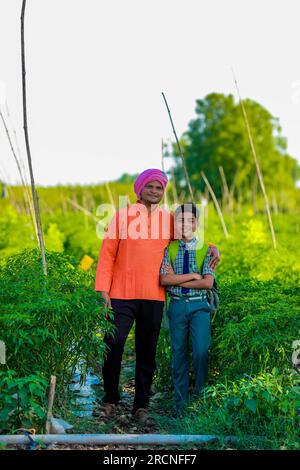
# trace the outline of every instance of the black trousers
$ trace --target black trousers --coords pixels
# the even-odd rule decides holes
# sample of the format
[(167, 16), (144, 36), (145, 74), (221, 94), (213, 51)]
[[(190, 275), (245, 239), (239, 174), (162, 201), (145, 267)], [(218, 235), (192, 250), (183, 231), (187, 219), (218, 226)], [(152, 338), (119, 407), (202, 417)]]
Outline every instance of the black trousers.
[(149, 403), (149, 398), (151, 386), (156, 366), (155, 355), (162, 319), (164, 302), (156, 300), (137, 300), (111, 299), (112, 308), (114, 312), (114, 319), (110, 320), (115, 324), (116, 328), (114, 335), (105, 335), (104, 340), (108, 347), (108, 352), (105, 358), (102, 370), (103, 374), (104, 388), (105, 394), (103, 398), (103, 403), (112, 403), (116, 404), (120, 401), (119, 385), (122, 357), (126, 340), (135, 320), (136, 321), (135, 334), (136, 367), (135, 372), (135, 393), (132, 414), (139, 408), (145, 408)]

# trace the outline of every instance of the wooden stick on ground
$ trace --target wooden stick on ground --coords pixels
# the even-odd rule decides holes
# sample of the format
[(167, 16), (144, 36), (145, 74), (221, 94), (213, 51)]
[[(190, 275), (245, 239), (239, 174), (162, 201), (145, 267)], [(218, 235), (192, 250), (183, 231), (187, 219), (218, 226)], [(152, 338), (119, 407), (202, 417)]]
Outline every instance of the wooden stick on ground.
[(54, 398), (56, 383), (56, 376), (51, 376), (50, 385), (49, 395), (48, 400), (48, 406), (46, 422), (45, 428), (46, 432), (46, 434), (49, 434), (50, 432), (51, 421), (52, 415), (52, 410), (53, 406)]

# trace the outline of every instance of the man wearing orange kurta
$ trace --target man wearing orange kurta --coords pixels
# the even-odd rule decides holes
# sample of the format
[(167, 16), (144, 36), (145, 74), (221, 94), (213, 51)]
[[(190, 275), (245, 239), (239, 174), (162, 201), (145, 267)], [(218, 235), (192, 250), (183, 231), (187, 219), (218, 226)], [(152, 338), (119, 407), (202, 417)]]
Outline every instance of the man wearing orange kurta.
[[(103, 240), (98, 261), (96, 276), (95, 290), (101, 292), (105, 305), (112, 308), (114, 315), (113, 322), (116, 327), (114, 335), (105, 335), (104, 340), (108, 347), (108, 352), (103, 365), (104, 396), (102, 409), (107, 416), (113, 414), (120, 399), (119, 382), (123, 350), (129, 332), (134, 322), (136, 322), (135, 333), (136, 364), (135, 379), (135, 394), (132, 413), (139, 420), (146, 422), (146, 409), (149, 403), (150, 390), (156, 366), (155, 357), (162, 317), (165, 298), (165, 288), (159, 284), (159, 272), (165, 249), (173, 235), (173, 215), (159, 207), (168, 180), (166, 175), (161, 170), (149, 169), (141, 173), (135, 182), (134, 188), (138, 198), (135, 203), (116, 212), (110, 224)], [(218, 262), (219, 253), (217, 249), (213, 262)]]

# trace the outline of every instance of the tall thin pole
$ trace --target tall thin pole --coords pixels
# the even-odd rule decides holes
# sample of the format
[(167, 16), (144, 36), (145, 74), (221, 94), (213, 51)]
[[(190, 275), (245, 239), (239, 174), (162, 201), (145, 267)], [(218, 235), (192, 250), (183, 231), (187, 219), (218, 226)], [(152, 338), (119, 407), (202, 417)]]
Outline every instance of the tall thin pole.
[(175, 176), (174, 169), (172, 166), (171, 170), (172, 178), (172, 187), (174, 203), (177, 204), (178, 204), (178, 197), (176, 187), (175, 180)]
[(23, 0), (22, 4), (21, 19), (21, 49), (22, 71), (22, 82), (23, 104), (23, 126), (25, 138), (26, 147), (29, 169), (31, 184), (34, 207), (38, 236), (39, 245), (41, 253), (43, 270), (44, 274), (47, 275), (47, 267), (45, 255), (44, 241), (41, 221), (38, 197), (35, 186), (30, 149), (28, 133), (27, 116), (26, 89), (26, 77), (25, 54), (24, 24), (26, 1), (27, 0)]
[(114, 212), (115, 214), (116, 210), (116, 207), (112, 194), (110, 187), (109, 182), (105, 182), (105, 184), (109, 200), (111, 205), (112, 205)]
[[(165, 140), (161, 139), (161, 154), (162, 166), (162, 170), (165, 174), (164, 156), (164, 141)], [(164, 205), (168, 207), (168, 204), (167, 191), (164, 191), (164, 197), (163, 195)]]
[(276, 239), (270, 209), (268, 199), (264, 184), (263, 177), (258, 161), (254, 144), (246, 111), (240, 93), (236, 77), (232, 69), (232, 72), (237, 91), (242, 111), (246, 126), (248, 136), (251, 150), (253, 155), (259, 182), (261, 187), (264, 199), (264, 202), (268, 218), (273, 244), (274, 249), (276, 249)]
[(189, 191), (191, 199), (194, 200), (194, 197), (187, 170), (184, 157), (176, 132), (173, 122), (169, 107), (165, 96), (163, 92), (162, 91), (162, 95), (168, 112), (173, 131), (176, 141), (180, 157), (181, 157), (184, 170), (185, 176)]
[(221, 223), (226, 239), (228, 239), (229, 235), (226, 226), (221, 209), (218, 202), (214, 192), (206, 176), (203, 171), (201, 171), (201, 175), (213, 200), (214, 203), (221, 222)]
[(219, 166), (219, 170), (221, 178), (223, 190), (223, 204), (225, 207), (225, 203), (228, 207), (229, 205), (229, 190), (223, 166)]

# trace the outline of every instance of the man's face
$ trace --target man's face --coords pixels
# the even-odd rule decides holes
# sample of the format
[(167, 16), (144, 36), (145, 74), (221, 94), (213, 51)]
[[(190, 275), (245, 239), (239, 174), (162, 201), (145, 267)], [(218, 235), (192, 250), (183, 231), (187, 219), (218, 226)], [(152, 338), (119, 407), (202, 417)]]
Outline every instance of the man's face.
[(193, 237), (194, 233), (197, 229), (197, 225), (198, 225), (196, 217), (190, 212), (184, 212), (178, 214), (175, 220), (175, 228), (176, 238), (180, 238), (184, 237), (188, 239)]
[(144, 187), (141, 192), (141, 199), (145, 202), (147, 202), (151, 204), (158, 204), (161, 200), (163, 196), (164, 192), (164, 190), (162, 184), (158, 181), (153, 181), (148, 183), (144, 186)]

